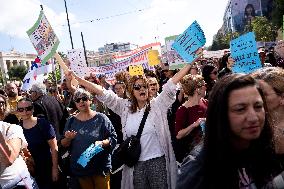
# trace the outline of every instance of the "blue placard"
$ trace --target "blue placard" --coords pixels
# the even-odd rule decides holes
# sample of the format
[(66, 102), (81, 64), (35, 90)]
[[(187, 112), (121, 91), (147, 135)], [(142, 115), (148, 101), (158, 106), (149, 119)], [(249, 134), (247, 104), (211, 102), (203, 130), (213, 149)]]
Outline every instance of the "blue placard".
[(194, 21), (184, 32), (183, 34), (179, 35), (173, 44), (172, 47), (181, 57), (189, 63), (190, 63), (194, 60), (196, 56), (195, 51), (199, 48), (205, 45), (206, 41), (206, 39), (203, 31), (197, 21)]
[(257, 47), (255, 39), (255, 35), (252, 31), (248, 33), (243, 35), (235, 39), (230, 42), (231, 57), (235, 60), (235, 62), (231, 70), (235, 73), (250, 73), (262, 67), (262, 66), (257, 49)]
[(86, 167), (86, 166), (93, 156), (94, 156), (103, 150), (102, 146), (100, 145), (96, 145), (92, 144), (82, 153), (77, 161), (77, 163), (81, 165), (82, 167)]

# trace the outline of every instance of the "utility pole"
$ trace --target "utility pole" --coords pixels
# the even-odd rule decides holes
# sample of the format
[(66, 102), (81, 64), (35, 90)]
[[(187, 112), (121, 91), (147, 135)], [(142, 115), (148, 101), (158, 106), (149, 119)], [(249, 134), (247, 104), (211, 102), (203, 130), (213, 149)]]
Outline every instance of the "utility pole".
[(66, 0), (64, 0), (66, 13), (67, 17), (68, 26), (69, 30), (70, 39), (71, 41), (71, 45), (72, 49), (74, 49), (72, 37), (70, 25), (69, 20), (68, 12), (67, 7)]
[(88, 68), (88, 64), (86, 50), (84, 41), (83, 34), (81, 31), (81, 35), (83, 46), (85, 59), (87, 66)]

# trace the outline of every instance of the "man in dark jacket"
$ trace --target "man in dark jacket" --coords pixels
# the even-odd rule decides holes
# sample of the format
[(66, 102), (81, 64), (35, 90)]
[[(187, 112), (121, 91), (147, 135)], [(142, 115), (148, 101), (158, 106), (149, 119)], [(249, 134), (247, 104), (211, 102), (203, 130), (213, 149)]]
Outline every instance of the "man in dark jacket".
[(52, 96), (47, 95), (46, 87), (45, 85), (40, 83), (35, 83), (32, 87), (30, 91), (30, 96), (33, 102), (34, 106), (34, 116), (39, 117), (45, 117), (53, 126), (55, 130), (57, 139), (59, 139), (62, 134), (63, 134), (63, 130), (67, 119), (69, 115), (68, 116), (68, 112), (66, 109), (57, 99)]

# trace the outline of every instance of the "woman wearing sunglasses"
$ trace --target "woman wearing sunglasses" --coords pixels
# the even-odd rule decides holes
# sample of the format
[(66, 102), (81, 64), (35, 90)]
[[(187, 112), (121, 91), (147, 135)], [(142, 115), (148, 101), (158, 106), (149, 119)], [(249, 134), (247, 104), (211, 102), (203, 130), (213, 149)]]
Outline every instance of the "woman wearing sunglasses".
[(18, 101), (17, 106), (17, 110), (18, 114), (21, 119), (20, 124), (22, 126), (25, 137), (28, 143), (28, 149), (33, 157), (35, 164), (34, 171), (36, 181), (40, 189), (45, 189), (54, 188), (54, 184), (58, 179), (58, 163), (57, 159), (58, 155), (58, 150), (56, 137), (55, 132), (52, 125), (48, 121), (43, 118), (34, 117), (33, 112), (34, 108), (31, 99), (23, 98)]
[(82, 85), (91, 92), (96, 94), (98, 99), (106, 104), (111, 109), (121, 117), (123, 135), (124, 139), (132, 135), (136, 135), (147, 105), (150, 105), (150, 110), (140, 139), (141, 147), (141, 153), (138, 163), (133, 167), (124, 166), (122, 176), (121, 188), (125, 188), (130, 189), (134, 188), (165, 189), (175, 189), (177, 169), (175, 158), (171, 143), (171, 138), (167, 118), (167, 113), (168, 109), (175, 100), (176, 94), (177, 84), (188, 72), (192, 64), (188, 64), (170, 79), (164, 86), (160, 95), (150, 101), (148, 86), (148, 81), (145, 76), (134, 76), (129, 80), (128, 91), (130, 96), (130, 100), (120, 98), (110, 90), (105, 90), (100, 86), (89, 82), (73, 74), (69, 73), (69, 76), (73, 76), (78, 80), (80, 85)]
[[(91, 110), (91, 102), (92, 104), (91, 96), (89, 92), (83, 89), (79, 88), (74, 93), (73, 99), (79, 112), (75, 115), (69, 118), (65, 126), (64, 131), (64, 137), (61, 141), (62, 146), (69, 147), (70, 151), (70, 170), (73, 176), (78, 178), (80, 185), (82, 189), (87, 189), (91, 188), (96, 189), (110, 189), (110, 167), (111, 169), (110, 155), (112, 151), (116, 144), (116, 134), (112, 124), (106, 115), (95, 111)], [(85, 152), (88, 147), (93, 144), (99, 144), (104, 150), (93, 157), (90, 160), (85, 167), (84, 167), (78, 163), (78, 159), (80, 158), (81, 154)]]

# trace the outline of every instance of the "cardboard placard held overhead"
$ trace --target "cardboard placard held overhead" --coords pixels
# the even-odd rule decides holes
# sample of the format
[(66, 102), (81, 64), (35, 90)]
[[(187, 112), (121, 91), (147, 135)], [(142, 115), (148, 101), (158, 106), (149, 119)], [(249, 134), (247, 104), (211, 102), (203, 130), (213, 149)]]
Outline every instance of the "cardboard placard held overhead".
[(143, 75), (144, 74), (143, 67), (142, 65), (135, 65), (137, 66), (133, 65), (130, 65), (129, 68), (129, 72), (130, 76), (141, 75)]
[(68, 50), (67, 55), (67, 57), (70, 62), (70, 69), (75, 72), (78, 76), (83, 77), (89, 75), (85, 57), (84, 53), (84, 49), (71, 49), (73, 50)]
[(149, 50), (148, 53), (148, 63), (150, 66), (154, 66), (160, 64), (159, 54), (158, 50)]
[(203, 31), (197, 21), (195, 21), (179, 36), (178, 36), (172, 46), (173, 50), (174, 48), (178, 54), (188, 63), (192, 63), (192, 62), (196, 57), (196, 56), (195, 52), (200, 48), (204, 46), (206, 42), (206, 39)]
[(43, 11), (41, 11), (37, 21), (36, 22), (27, 32), (27, 33), (43, 64), (47, 62), (53, 56), (57, 49), (59, 44), (59, 40), (48, 21)]
[(231, 57), (235, 60), (235, 62), (231, 70), (235, 73), (245, 73), (247, 74), (252, 72), (262, 67), (262, 66), (257, 49), (256, 41), (255, 39), (255, 35), (252, 31), (248, 33), (243, 35), (235, 39), (230, 42)]

